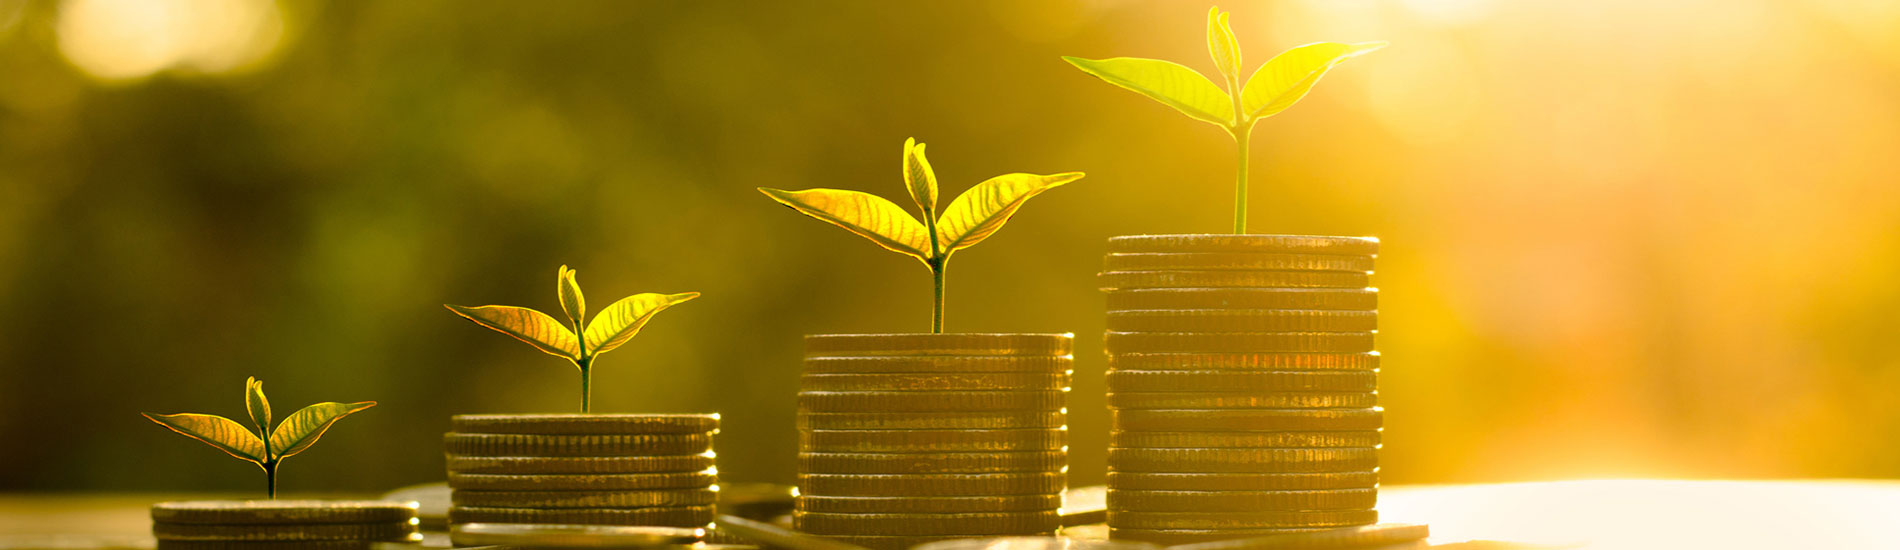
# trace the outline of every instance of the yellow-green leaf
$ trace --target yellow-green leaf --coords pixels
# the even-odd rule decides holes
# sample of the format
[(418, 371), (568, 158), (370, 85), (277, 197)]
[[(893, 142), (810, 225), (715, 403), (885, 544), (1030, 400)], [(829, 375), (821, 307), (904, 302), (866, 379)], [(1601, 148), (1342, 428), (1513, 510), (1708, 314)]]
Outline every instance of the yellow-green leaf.
[(372, 401), (347, 404), (332, 402), (320, 403), (308, 406), (287, 417), (270, 436), (271, 447), (275, 450), (275, 459), (286, 458), (299, 453), (311, 446), (339, 419), (353, 413), (377, 405)]
[(272, 415), (270, 406), (262, 389), (262, 382), (253, 377), (248, 377), (246, 384), (246, 400), (247, 412), (257, 428), (256, 433), (261, 434), (268, 433), (272, 424)]
[(1285, 110), (1303, 98), (1328, 70), (1345, 60), (1385, 47), (1387, 42), (1368, 42), (1351, 44), (1324, 42), (1295, 47), (1276, 56), (1261, 66), (1246, 82), (1241, 95), (1244, 113), (1252, 119), (1268, 117)]
[(585, 321), (585, 306), (584, 297), (578, 285), (576, 278), (577, 272), (564, 265), (559, 268), (557, 283), (559, 299), (564, 312), (570, 321), (570, 325), (579, 326)]
[(1241, 65), (1241, 53), (1235, 36), (1228, 22), (1229, 14), (1221, 12), (1218, 7), (1211, 7), (1208, 16), (1207, 39), (1210, 53), (1219, 71), (1226, 77), (1230, 79), (1238, 78)]
[(140, 413), (145, 417), (173, 431), (208, 444), (232, 456), (261, 465), (267, 461), (263, 440), (239, 423), (220, 416), (190, 413), (168, 414)]
[(995, 232), (1030, 198), (1046, 190), (1084, 177), (1079, 171), (1050, 175), (1041, 175), (1018, 173), (999, 176), (972, 187), (952, 202), (938, 221), (941, 254), (945, 255), (980, 242)]
[(917, 143), (911, 138), (906, 139), (904, 154), (904, 177), (907, 189), (922, 211), (921, 217), (927, 220), (936, 215), (938, 188), (936, 177), (925, 155), (925, 144)]
[(511, 336), (529, 344), (546, 353), (575, 360), (580, 358), (577, 338), (573, 332), (551, 317), (536, 310), (510, 306), (494, 306), (468, 307), (453, 305), (444, 305), (450, 310), (481, 325)]
[(928, 232), (920, 222), (889, 201), (877, 196), (855, 191), (832, 189), (814, 189), (799, 191), (787, 191), (769, 188), (758, 188), (761, 192), (781, 203), (809, 216), (831, 223), (875, 242), (884, 248), (916, 257), (921, 260), (929, 258)]
[(1231, 97), (1198, 72), (1179, 64), (1160, 60), (1127, 57), (1093, 60), (1064, 56), (1066, 60), (1080, 69), (1113, 84), (1149, 97), (1174, 108), (1191, 117), (1228, 128), (1235, 123)]
[(671, 306), (699, 297), (697, 291), (667, 295), (652, 293), (644, 293), (625, 298), (602, 310), (585, 330), (587, 341), (596, 343), (591, 353), (595, 355), (615, 349), (629, 340), (657, 313)]

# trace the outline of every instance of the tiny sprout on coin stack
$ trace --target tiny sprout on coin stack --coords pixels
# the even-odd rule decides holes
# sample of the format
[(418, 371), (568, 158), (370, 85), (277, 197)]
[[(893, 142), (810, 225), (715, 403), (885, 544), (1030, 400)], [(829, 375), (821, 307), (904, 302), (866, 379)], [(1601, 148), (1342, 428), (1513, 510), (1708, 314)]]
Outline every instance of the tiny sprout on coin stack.
[(644, 293), (620, 299), (587, 322), (584, 298), (575, 278), (576, 272), (564, 265), (557, 271), (557, 292), (562, 310), (570, 324), (564, 325), (547, 314), (528, 308), (495, 305), (476, 307), (445, 305), (451, 311), (481, 325), (508, 335), (531, 345), (543, 352), (567, 359), (578, 367), (581, 377), (581, 409), (583, 413), (591, 412), (590, 392), (592, 367), (598, 355), (615, 349), (629, 341), (657, 313), (674, 305), (698, 297), (698, 292), (671, 294)]
[(1386, 42), (1339, 43), (1321, 42), (1298, 46), (1275, 56), (1255, 71), (1243, 85), (1240, 79), (1241, 52), (1225, 13), (1214, 7), (1208, 13), (1207, 38), (1209, 49), (1225, 85), (1225, 92), (1198, 72), (1178, 64), (1162, 60), (1123, 57), (1095, 60), (1064, 56), (1065, 60), (1087, 73), (1177, 109), (1188, 116), (1222, 127), (1237, 143), (1238, 159), (1234, 233), (1247, 233), (1247, 171), (1250, 134), (1256, 122), (1285, 110), (1302, 99), (1328, 70), (1346, 60), (1385, 47)]
[(931, 270), (934, 282), (932, 333), (943, 333), (945, 280), (946, 263), (955, 251), (974, 245), (995, 233), (1029, 199), (1044, 191), (1085, 177), (1080, 171), (1046, 175), (1015, 173), (996, 176), (971, 188), (950, 203), (938, 217), (938, 193), (937, 178), (925, 155), (925, 145), (907, 138), (903, 150), (904, 179), (910, 195), (920, 209), (921, 221), (905, 212), (901, 207), (879, 196), (855, 191), (823, 188), (795, 191), (759, 187), (765, 195), (799, 212), (840, 227), (871, 240), (884, 248), (917, 258)]
[(375, 405), (373, 401), (350, 403), (327, 402), (310, 405), (289, 416), (271, 430), (272, 414), (260, 381), (253, 377), (246, 381), (246, 404), (255, 432), (234, 421), (220, 416), (194, 413), (166, 414), (140, 413), (145, 417), (167, 428), (210, 445), (233, 456), (256, 464), (266, 472), (268, 495), (274, 500), (277, 468), (283, 460), (309, 448), (340, 418)]

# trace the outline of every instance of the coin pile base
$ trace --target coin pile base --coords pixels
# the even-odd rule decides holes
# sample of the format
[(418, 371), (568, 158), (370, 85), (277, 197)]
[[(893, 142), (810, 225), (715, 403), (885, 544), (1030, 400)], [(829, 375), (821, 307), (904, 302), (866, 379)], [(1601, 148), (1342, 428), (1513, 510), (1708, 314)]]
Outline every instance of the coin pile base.
[(364, 501), (271, 500), (267, 501), (190, 501), (164, 502), (152, 505), (153, 534), (159, 550), (367, 550), (376, 542), (419, 542), (415, 504), (410, 502)]
[(643, 526), (697, 529), (712, 523), (718, 492), (712, 442), (720, 421), (717, 415), (553, 414), (549, 415), (461, 415), (453, 418), (453, 431), (444, 435), (451, 491), (448, 518), (452, 526), (472, 524), (496, 525)]

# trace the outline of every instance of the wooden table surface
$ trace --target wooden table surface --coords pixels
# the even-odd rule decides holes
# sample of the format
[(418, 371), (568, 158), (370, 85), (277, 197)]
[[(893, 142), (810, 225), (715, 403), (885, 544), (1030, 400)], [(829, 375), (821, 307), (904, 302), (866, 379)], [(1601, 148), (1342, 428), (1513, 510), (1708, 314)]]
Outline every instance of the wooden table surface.
[[(1737, 550), (1744, 549), (1900, 549), (1900, 482), (1863, 480), (1777, 481), (1592, 480), (1536, 483), (1383, 487), (1379, 505), (1383, 521), (1430, 524), (1433, 543), (1474, 548), (1495, 546), (1453, 544), (1473, 540), (1515, 541), (1594, 550), (1705, 549)], [(134, 547), (150, 547), (148, 505), (161, 500), (243, 497), (247, 495), (73, 494), (0, 494), (0, 548), (46, 547), (49, 540), (67, 548), (89, 547), (95, 541)], [(363, 495), (324, 495), (333, 498)]]

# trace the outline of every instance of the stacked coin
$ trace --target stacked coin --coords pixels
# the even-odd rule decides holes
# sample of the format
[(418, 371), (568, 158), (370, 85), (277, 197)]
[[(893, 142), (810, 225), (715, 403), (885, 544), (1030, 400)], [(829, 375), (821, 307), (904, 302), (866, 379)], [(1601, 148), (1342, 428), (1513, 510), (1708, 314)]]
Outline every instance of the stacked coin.
[(797, 417), (800, 440), (798, 487), (794, 519), (799, 530), (874, 549), (898, 549), (938, 540), (984, 536), (1051, 535), (1057, 532), (1066, 477), (1066, 397), (1072, 373), (1072, 336), (1067, 334), (892, 334), (888, 335), (808, 335)]
[(501, 524), (633, 525), (702, 528), (712, 522), (718, 487), (711, 442), (719, 424), (719, 415), (461, 415), (453, 418), (453, 431), (444, 435), (451, 502), (450, 524), (482, 523)]
[(1376, 289), (1367, 287), (1378, 243), (1370, 238), (1257, 235), (1156, 235), (1111, 238), (1101, 282), (1109, 301), (1106, 339), (1111, 436), (1109, 455), (1108, 524), (1113, 538), (1173, 544), (1376, 524), (1377, 455), (1384, 412), (1376, 405)]
[(196, 501), (162, 502), (152, 506), (153, 534), (159, 550), (234, 550), (249, 549), (322, 550), (368, 548), (375, 542), (418, 542), (415, 503), (383, 501), (329, 501), (269, 500), (265, 501)]

